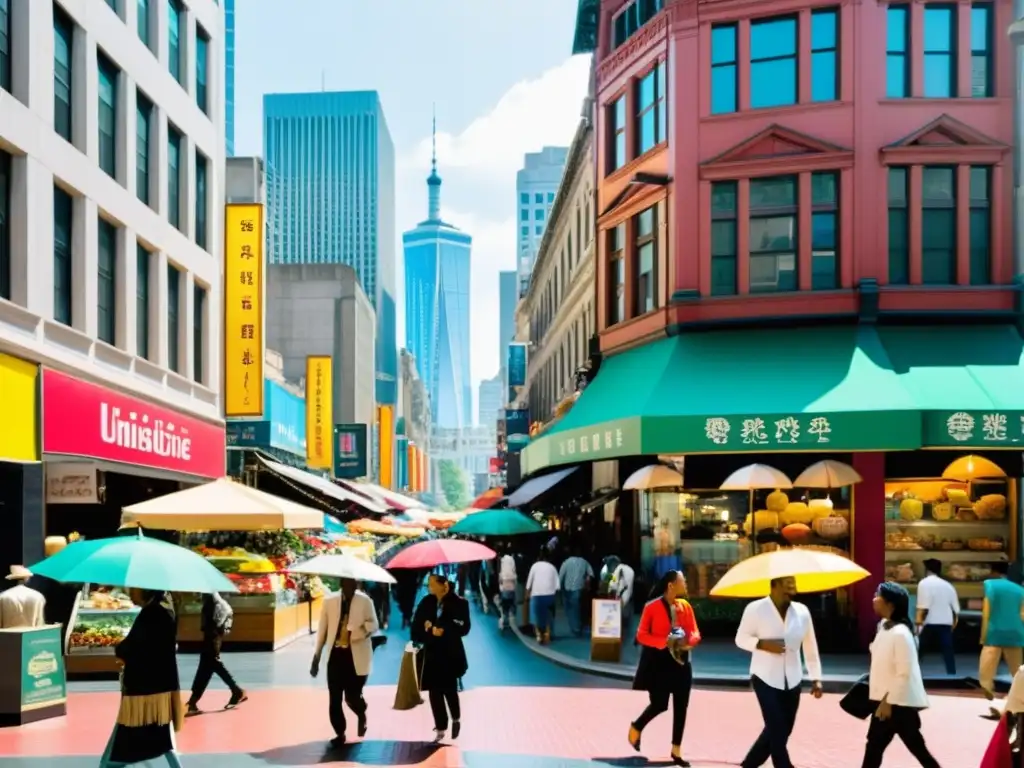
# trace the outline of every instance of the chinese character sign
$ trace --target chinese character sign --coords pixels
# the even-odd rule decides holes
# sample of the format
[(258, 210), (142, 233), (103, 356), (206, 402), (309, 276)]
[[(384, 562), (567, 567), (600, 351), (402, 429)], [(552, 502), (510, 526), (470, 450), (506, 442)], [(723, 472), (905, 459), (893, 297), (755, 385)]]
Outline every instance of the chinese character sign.
[(959, 447), (978, 446), (1003, 447), (1018, 446), (1024, 443), (1024, 414), (1017, 411), (957, 411), (955, 412), (933, 412), (926, 414), (926, 444), (932, 446), (955, 446)]
[(821, 415), (796, 414), (790, 415), (729, 417), (715, 416), (704, 418), (703, 429), (706, 444), (723, 448), (731, 447), (737, 450), (750, 450), (760, 446), (785, 450), (797, 445), (804, 448), (817, 447), (826, 450), (831, 447), (833, 427), (832, 417)]
[(225, 412), (226, 417), (262, 416), (264, 411), (263, 268), (263, 206), (258, 204), (229, 204), (225, 208), (224, 303), (224, 390)]
[(328, 356), (308, 356), (306, 364), (306, 449), (307, 463), (311, 468), (326, 469), (333, 469), (333, 448), (332, 444), (333, 412), (332, 358)]
[(343, 479), (352, 479), (367, 477), (367, 437), (368, 429), (366, 424), (337, 424), (333, 426), (335, 443), (334, 452), (334, 476)]

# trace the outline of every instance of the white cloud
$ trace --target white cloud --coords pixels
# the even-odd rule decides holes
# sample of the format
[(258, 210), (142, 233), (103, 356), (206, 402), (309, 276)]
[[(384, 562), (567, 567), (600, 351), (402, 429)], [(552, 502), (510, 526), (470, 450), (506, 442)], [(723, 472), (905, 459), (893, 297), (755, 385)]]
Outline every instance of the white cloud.
[[(537, 151), (546, 145), (567, 146), (575, 133), (587, 88), (590, 66), (588, 57), (573, 57), (535, 79), (517, 83), (500, 98), (491, 111), (473, 120), (460, 134), (438, 133), (438, 154), (443, 186), (443, 217), (473, 236), (471, 295), (471, 371), (475, 400), (477, 383), (494, 375), (499, 367), (498, 337), (499, 271), (514, 268), (516, 256), (515, 179), (526, 152)], [(397, 173), (397, 219), (400, 230), (407, 230), (426, 217), (426, 181), (432, 144), (428, 134), (408, 152), (399, 154)], [(404, 300), (400, 300), (398, 314), (399, 342), (404, 343)], [(400, 243), (397, 253), (399, 286), (405, 281)], [(455, 206), (444, 203), (456, 199)]]

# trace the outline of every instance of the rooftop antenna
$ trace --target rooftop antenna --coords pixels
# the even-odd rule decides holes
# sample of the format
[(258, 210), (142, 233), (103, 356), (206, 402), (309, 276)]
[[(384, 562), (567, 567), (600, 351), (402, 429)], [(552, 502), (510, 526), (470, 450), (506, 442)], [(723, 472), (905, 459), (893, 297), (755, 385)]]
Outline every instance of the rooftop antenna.
[(432, 162), (431, 166), (433, 174), (436, 174), (437, 170), (436, 139), (436, 102), (432, 106)]

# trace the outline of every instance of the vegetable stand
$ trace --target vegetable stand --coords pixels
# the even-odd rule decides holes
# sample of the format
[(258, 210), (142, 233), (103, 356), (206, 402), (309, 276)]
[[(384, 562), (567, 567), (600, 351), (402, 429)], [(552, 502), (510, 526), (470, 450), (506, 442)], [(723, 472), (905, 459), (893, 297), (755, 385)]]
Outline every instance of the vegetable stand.
[(127, 634), (140, 610), (128, 597), (126, 593), (115, 588), (85, 585), (77, 612), (72, 617), (72, 626), (67, 646), (66, 669), (68, 677), (108, 677), (117, 675), (119, 668), (114, 650)]

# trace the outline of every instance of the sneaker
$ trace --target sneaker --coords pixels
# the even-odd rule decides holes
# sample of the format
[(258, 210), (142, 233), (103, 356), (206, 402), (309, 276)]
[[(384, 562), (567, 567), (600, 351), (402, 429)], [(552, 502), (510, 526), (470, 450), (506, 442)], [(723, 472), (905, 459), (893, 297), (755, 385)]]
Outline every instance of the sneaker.
[(461, 727), (460, 720), (457, 719), (452, 721), (451, 737), (453, 740), (457, 739), (460, 733)]
[(445, 739), (446, 735), (446, 730), (439, 729), (435, 729), (435, 736), (433, 740), (434, 743), (441, 743)]
[(241, 703), (245, 702), (248, 698), (246, 692), (240, 689), (238, 691), (234, 692), (225, 707), (225, 709), (232, 709), (236, 707)]

